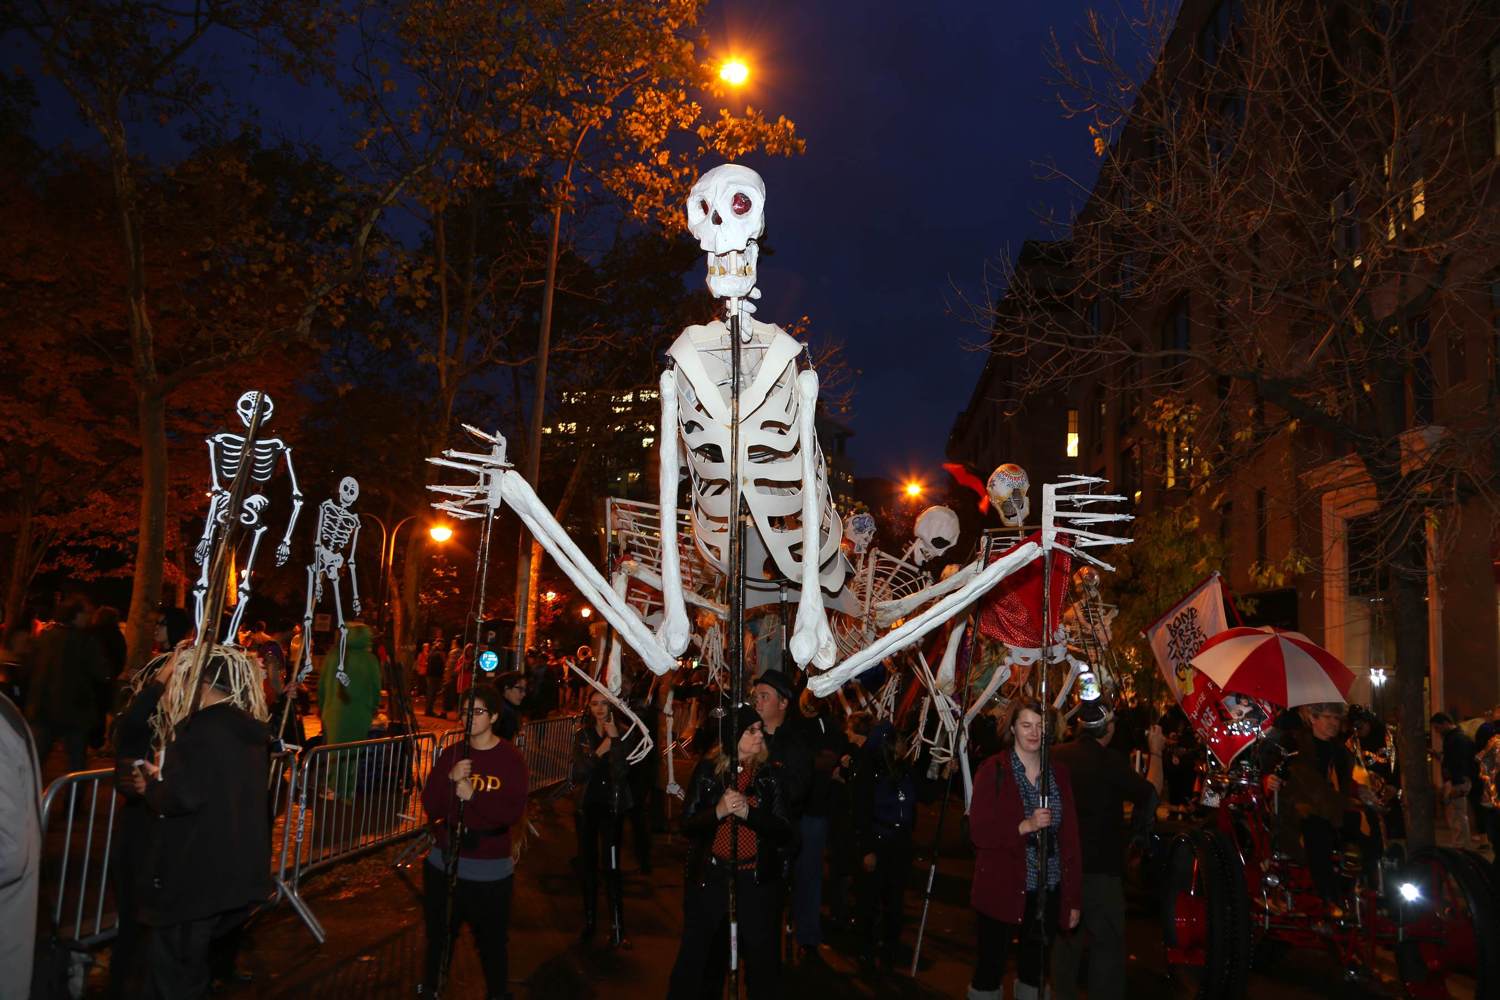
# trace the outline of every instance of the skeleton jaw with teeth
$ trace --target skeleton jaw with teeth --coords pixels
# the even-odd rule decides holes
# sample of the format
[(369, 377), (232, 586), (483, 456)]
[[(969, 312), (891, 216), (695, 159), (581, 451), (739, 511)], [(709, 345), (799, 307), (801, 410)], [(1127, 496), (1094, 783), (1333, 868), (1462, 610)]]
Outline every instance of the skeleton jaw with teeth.
[(757, 172), (737, 164), (724, 164), (705, 173), (691, 189), (687, 202), (688, 228), (707, 255), (707, 284), (716, 297), (733, 299), (754, 298), (757, 277), (758, 239), (763, 235), (765, 223), (765, 186)]

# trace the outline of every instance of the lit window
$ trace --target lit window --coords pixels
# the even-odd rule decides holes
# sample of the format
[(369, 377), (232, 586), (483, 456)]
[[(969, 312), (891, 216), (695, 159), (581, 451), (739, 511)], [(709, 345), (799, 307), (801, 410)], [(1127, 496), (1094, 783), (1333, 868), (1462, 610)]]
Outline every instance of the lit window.
[(654, 437), (648, 437), (650, 436), (642, 438), (641, 444), (642, 448), (650, 448), (654, 443)]
[(1078, 457), (1079, 451), (1079, 410), (1070, 408), (1067, 412), (1067, 426), (1066, 453), (1067, 457), (1074, 458)]

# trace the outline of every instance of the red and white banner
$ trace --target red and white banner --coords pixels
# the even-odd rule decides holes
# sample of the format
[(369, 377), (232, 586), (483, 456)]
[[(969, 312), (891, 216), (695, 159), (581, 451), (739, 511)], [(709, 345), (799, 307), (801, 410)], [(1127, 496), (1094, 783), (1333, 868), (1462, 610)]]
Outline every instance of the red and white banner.
[(1141, 633), (1150, 646), (1169, 689), (1179, 704), (1192, 693), (1200, 678), (1190, 662), (1210, 637), (1229, 628), (1220, 574), (1215, 572), (1196, 586), (1189, 594)]

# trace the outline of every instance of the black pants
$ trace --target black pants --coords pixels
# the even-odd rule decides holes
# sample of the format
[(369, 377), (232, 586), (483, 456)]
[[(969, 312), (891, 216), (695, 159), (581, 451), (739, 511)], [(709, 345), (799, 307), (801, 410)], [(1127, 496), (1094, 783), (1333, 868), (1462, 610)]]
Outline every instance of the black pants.
[[(707, 865), (701, 885), (695, 879), (685, 886), (683, 936), (671, 976), (667, 1000), (718, 1000), (722, 995), (729, 962), (728, 896), (729, 868), (717, 865)], [(746, 995), (752, 1000), (777, 997), (780, 986), (779, 927), (782, 909), (783, 886), (773, 882), (757, 885), (752, 871), (741, 869), (735, 876), (739, 960), (745, 971)]]
[(651, 856), (653, 816), (657, 795), (656, 778), (658, 755), (653, 752), (646, 760), (631, 767), (628, 776), (633, 802), (630, 814), (633, 847), (638, 867), (644, 871), (651, 869)]
[(615, 813), (606, 803), (583, 803), (575, 811), (574, 816), (577, 841), (578, 874), (592, 884), (602, 871), (606, 876), (619, 872), (619, 857), (623, 828), (623, 816)]
[(439, 695), (442, 689), (443, 679), (440, 674), (428, 674), (421, 678), (426, 700), (426, 714), (430, 716), (436, 716), (436, 706)]
[(215, 940), (239, 927), (249, 913), (247, 909), (196, 920), (156, 927), (152, 931), (148, 953), (149, 968), (146, 995), (154, 1000), (196, 1000), (206, 995), (210, 981), (210, 949)]
[[(1057, 926), (1059, 890), (1055, 887), (1047, 893), (1045, 925), (1039, 925), (1034, 891), (1026, 894), (1022, 923), (1018, 925), (1006, 923), (977, 913), (978, 960), (971, 983), (972, 990), (979, 992), (990, 992), (999, 990), (1003, 981), (1009, 950), (1018, 933), (1020, 938), (1017, 956), (1017, 982), (1040, 988), (1052, 933)], [(1045, 945), (1042, 938), (1044, 930), (1046, 934)]]
[(912, 854), (909, 834), (879, 839), (874, 850), (876, 858), (874, 872), (860, 872), (858, 902), (863, 943), (867, 952), (894, 961), (900, 938), (903, 915), (903, 897), (910, 871)]
[[(459, 926), (466, 923), (471, 929), (479, 956), (489, 997), (508, 997), (508, 929), (514, 878), (506, 877), (492, 881), (458, 880), (454, 913), (454, 939), (447, 940), (450, 961)], [(434, 989), (443, 955), (447, 912), (447, 873), (429, 862), (423, 866), (424, 908), (426, 939), (425, 984)]]
[(139, 996), (145, 969), (145, 954), (148, 943), (147, 928), (141, 924), (139, 910), (142, 894), (140, 880), (148, 865), (148, 853), (152, 815), (144, 800), (131, 795), (124, 799), (119, 815), (110, 864), (110, 878), (114, 891), (119, 924), (116, 937), (111, 947), (108, 996), (116, 1000)]
[(1125, 898), (1122, 876), (1084, 873), (1082, 877), (1082, 905), (1080, 926), (1074, 930), (1060, 932), (1056, 937), (1052, 957), (1053, 989), (1058, 1000), (1072, 1000), (1078, 996), (1079, 971), (1086, 951), (1088, 964), (1087, 995), (1090, 1000), (1124, 1000), (1126, 979)]

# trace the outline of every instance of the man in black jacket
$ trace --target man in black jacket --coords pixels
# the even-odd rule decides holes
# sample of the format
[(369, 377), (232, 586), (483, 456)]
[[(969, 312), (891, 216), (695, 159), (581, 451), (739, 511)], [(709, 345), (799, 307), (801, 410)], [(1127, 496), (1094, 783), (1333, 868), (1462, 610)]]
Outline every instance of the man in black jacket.
[(1065, 764), (1072, 778), (1082, 847), (1083, 905), (1081, 922), (1073, 932), (1058, 935), (1052, 954), (1053, 985), (1059, 998), (1076, 998), (1078, 973), (1085, 947), (1088, 951), (1088, 997), (1092, 1000), (1113, 1000), (1124, 997), (1126, 975), (1124, 873), (1125, 853), (1123, 804), (1131, 802), (1133, 833), (1143, 835), (1150, 828), (1163, 785), (1161, 759), (1166, 741), (1160, 727), (1152, 726), (1147, 736), (1150, 754), (1149, 781), (1134, 771), (1123, 753), (1108, 747), (1116, 731), (1113, 715), (1101, 701), (1085, 702), (1078, 715), (1083, 728), (1075, 740), (1054, 749), (1052, 758)]
[[(243, 923), (253, 906), (271, 897), (269, 825), (265, 787), (269, 764), (266, 707), (258, 669), (237, 648), (214, 646), (202, 671), (198, 707), (178, 724), (160, 766), (142, 761), (137, 786), (155, 817), (151, 833), (149, 879), (144, 889), (142, 920), (155, 929), (150, 947), (150, 994), (165, 1000), (202, 997), (209, 987), (209, 948), (212, 941)], [(164, 697), (168, 710), (192, 694), (179, 688), (191, 682), (184, 676), (170, 684)]]

